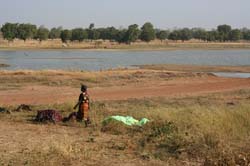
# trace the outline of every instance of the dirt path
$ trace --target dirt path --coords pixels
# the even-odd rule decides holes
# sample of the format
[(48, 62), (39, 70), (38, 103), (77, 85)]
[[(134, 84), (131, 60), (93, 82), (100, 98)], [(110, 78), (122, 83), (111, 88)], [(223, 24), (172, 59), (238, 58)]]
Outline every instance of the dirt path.
[[(114, 86), (106, 88), (102, 87), (90, 88), (89, 92), (93, 100), (122, 100), (132, 98), (157, 97), (159, 96), (168, 97), (190, 96), (218, 92), (231, 91), (241, 89), (250, 89), (250, 79), (229, 78), (209, 77), (204, 78), (196, 78), (184, 80), (170, 81), (161, 82), (160, 84), (156, 82), (152, 82), (146, 85), (141, 84), (118, 87)], [(79, 94), (79, 89), (68, 87), (62, 87), (40, 86), (29, 86), (23, 88), (20, 90), (16, 90), (0, 91), (0, 105), (25, 104), (43, 104), (62, 103), (68, 101), (76, 101)]]

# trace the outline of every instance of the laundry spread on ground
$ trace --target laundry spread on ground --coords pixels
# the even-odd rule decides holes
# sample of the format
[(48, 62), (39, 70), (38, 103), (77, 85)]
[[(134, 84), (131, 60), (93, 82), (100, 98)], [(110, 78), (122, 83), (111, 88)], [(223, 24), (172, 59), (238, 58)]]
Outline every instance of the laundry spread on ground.
[(114, 120), (117, 121), (124, 123), (126, 125), (131, 126), (135, 125), (140, 126), (146, 125), (145, 124), (150, 121), (146, 118), (142, 118), (139, 122), (139, 120), (132, 118), (134, 117), (128, 116), (110, 116), (106, 118), (105, 118), (103, 122), (104, 125), (109, 123), (110, 122)]
[(62, 121), (62, 117), (60, 113), (58, 112), (60, 111), (52, 110), (41, 110), (37, 112), (37, 117), (36, 115), (35, 121), (42, 122), (48, 121), (51, 122), (55, 123), (58, 122)]

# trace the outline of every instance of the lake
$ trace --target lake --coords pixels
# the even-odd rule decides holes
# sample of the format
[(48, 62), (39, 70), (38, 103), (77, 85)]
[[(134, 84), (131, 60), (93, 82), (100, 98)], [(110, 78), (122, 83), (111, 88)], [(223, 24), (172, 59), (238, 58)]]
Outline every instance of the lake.
[(6, 70), (30, 69), (34, 70), (47, 69), (58, 69), (81, 70), (95, 71), (121, 67), (132, 67), (133, 65), (154, 64), (183, 64), (206, 65), (230, 65), (234, 66), (245, 65), (250, 65), (250, 50), (186, 50), (164, 51), (95, 51), (73, 50), (17, 50), (5, 51), (1, 50), (0, 53), (0, 64), (2, 63), (10, 65), (10, 67), (1, 68)]

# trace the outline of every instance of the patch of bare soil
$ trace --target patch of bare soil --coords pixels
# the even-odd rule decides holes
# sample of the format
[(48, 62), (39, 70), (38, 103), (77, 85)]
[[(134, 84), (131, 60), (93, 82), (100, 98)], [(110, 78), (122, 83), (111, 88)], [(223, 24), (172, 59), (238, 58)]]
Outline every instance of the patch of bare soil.
[[(146, 82), (134, 84), (130, 84), (121, 86), (99, 87), (90, 88), (89, 93), (93, 101), (94, 100), (124, 100), (132, 98), (163, 97), (175, 97), (192, 96), (211, 93), (218, 92), (232, 91), (242, 89), (250, 89), (250, 79), (232, 78), (223, 78), (211, 76), (207, 76), (205, 77), (182, 78), (166, 81), (149, 80)], [(61, 103), (69, 101), (76, 101), (79, 94), (80, 93), (79, 88), (75, 88), (67, 86), (56, 87), (36, 85), (32, 85), (30, 86), (26, 86), (18, 90), (4, 90), (0, 91), (0, 105), (26, 104), (30, 104), (34, 105), (39, 104), (44, 104)]]

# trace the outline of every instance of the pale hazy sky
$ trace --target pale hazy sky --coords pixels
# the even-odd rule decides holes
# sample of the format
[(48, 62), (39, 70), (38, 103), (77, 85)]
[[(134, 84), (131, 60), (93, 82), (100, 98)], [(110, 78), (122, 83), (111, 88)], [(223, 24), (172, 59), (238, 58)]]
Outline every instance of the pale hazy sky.
[(6, 22), (31, 23), (38, 25), (43, 25), (49, 28), (56, 26), (62, 26), (65, 28), (86, 27), (93, 22), (98, 27), (114, 26), (118, 28), (121, 27), (126, 27), (131, 24), (136, 23), (141, 26), (144, 22), (149, 21), (153, 23), (158, 28), (191, 27), (216, 28), (217, 25), (222, 24), (229, 24), (236, 28), (246, 27), (250, 28), (250, 0), (0, 0), (0, 26)]

